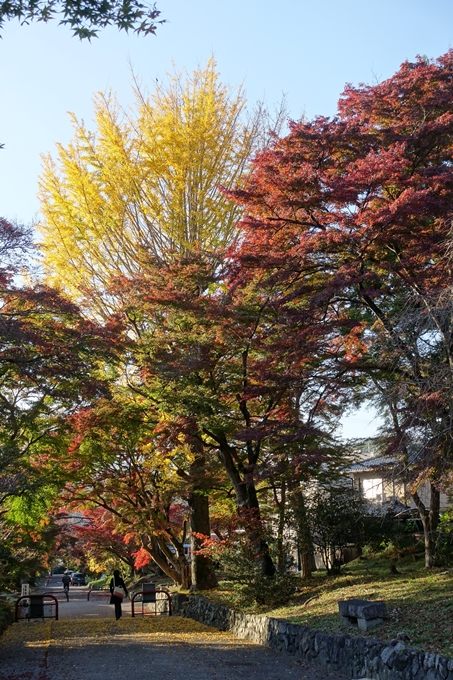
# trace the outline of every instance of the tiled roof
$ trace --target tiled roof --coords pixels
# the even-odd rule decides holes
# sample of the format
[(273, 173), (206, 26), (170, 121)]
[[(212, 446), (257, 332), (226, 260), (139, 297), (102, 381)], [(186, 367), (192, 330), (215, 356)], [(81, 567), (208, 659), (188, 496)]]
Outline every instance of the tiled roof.
[(391, 467), (397, 463), (398, 459), (394, 457), (388, 456), (379, 456), (363, 460), (359, 462), (354, 464), (347, 468), (346, 472), (370, 472), (376, 470), (380, 470)]

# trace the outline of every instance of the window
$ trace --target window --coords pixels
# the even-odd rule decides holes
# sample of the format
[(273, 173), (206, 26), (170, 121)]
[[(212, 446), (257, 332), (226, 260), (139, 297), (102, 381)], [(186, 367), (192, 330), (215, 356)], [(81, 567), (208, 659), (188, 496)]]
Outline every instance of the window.
[(362, 480), (363, 495), (365, 499), (371, 500), (382, 501), (383, 497), (382, 478), (376, 478), (374, 479), (366, 479)]

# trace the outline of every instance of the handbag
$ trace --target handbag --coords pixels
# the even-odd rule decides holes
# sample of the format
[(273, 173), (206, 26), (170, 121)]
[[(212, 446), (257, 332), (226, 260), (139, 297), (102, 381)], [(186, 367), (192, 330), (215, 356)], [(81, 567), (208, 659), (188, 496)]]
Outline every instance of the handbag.
[(116, 586), (114, 589), (113, 594), (116, 598), (122, 599), (125, 597), (125, 593), (124, 589), (120, 586)]
[(113, 596), (114, 596), (122, 600), (126, 595), (125, 591), (122, 586), (116, 585), (114, 580), (114, 585)]

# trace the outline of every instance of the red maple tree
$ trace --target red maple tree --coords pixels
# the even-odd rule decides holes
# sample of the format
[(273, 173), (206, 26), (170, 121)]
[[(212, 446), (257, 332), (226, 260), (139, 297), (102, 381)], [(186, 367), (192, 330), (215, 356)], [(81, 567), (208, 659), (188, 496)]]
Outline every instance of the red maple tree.
[[(445, 256), (445, 243), (450, 230), (453, 200), (453, 50), (433, 62), (423, 58), (404, 63), (393, 77), (375, 86), (347, 86), (340, 99), (338, 115), (334, 119), (321, 118), (291, 124), (288, 136), (277, 140), (257, 157), (247, 188), (232, 194), (245, 210), (239, 247), (230, 256), (236, 260), (236, 285), (243, 286), (258, 276), (276, 308), (281, 309), (281, 335), (290, 333), (284, 310), (301, 314), (301, 325), (316, 323), (328, 333), (333, 322), (331, 341), (336, 350), (336, 385), (365, 387), (370, 395), (378, 383), (381, 390), (381, 402), (392, 415), (390, 446), (402, 454), (402, 465), (407, 471), (410, 460), (415, 479), (422, 471), (431, 482), (431, 508), (423, 506), (414, 480), (413, 497), (425, 527), (426, 565), (432, 565), (432, 538), (438, 519), (439, 474), (433, 472), (434, 450), (441, 440), (431, 438), (428, 457), (426, 447), (412, 455), (422, 425), (432, 432), (436, 418), (449, 418), (450, 413), (426, 410), (426, 395), (432, 388), (426, 380), (427, 354), (420, 351), (420, 340), (441, 331), (431, 310), (431, 301), (450, 285), (450, 267)], [(419, 324), (419, 337), (401, 323), (402, 313), (409, 303), (429, 320)], [(444, 336), (430, 356), (440, 363), (449, 361), (450, 350)], [(450, 459), (451, 442), (443, 436), (440, 460)], [(403, 380), (409, 388), (395, 399), (395, 382)], [(406, 418), (408, 412), (420, 414), (416, 426)], [(451, 371), (446, 380), (451, 385)]]

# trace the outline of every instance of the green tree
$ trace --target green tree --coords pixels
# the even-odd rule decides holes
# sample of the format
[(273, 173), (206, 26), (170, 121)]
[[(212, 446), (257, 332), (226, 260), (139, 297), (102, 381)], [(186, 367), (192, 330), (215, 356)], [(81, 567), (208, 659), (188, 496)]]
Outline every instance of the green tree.
[(332, 484), (330, 485), (319, 485), (307, 495), (307, 514), (312, 538), (316, 551), (320, 554), (328, 573), (339, 573), (343, 560), (344, 548), (349, 544), (355, 544), (358, 537), (362, 537), (363, 531), (364, 506), (363, 501), (356, 491), (347, 486), (340, 484)]
[(29, 234), (5, 221), (0, 221), (0, 250), (3, 256), (0, 274), (0, 517), (11, 510), (11, 498), (38, 492), (41, 487), (52, 484), (53, 476), (46, 477), (46, 459), (48, 451), (58, 447), (61, 442), (59, 434), (64, 428), (65, 418), (79, 408), (108, 393), (108, 385), (103, 373), (105, 361), (113, 362), (118, 341), (117, 327), (102, 327), (83, 318), (75, 305), (62, 298), (56, 291), (41, 285), (14, 285), (14, 276), (25, 262), (23, 255), (30, 251)]
[(36, 474), (32, 488), (24, 489), (20, 495), (10, 496), (0, 507), (0, 588), (10, 590), (17, 591), (22, 579), (32, 579), (47, 570), (50, 565), (50, 559), (57, 540), (58, 530), (51, 511), (52, 504), (58, 494), (59, 488), (48, 478), (38, 480)]
[[(255, 557), (265, 575), (272, 576), (275, 570), (267, 547), (258, 529), (261, 519), (260, 490), (270, 482), (283, 490), (285, 480), (309, 472), (313, 474), (323, 462), (333, 457), (328, 430), (330, 419), (341, 396), (335, 383), (330, 385), (331, 372), (327, 360), (323, 366), (323, 343), (327, 342), (328, 358), (334, 360), (327, 333), (312, 335), (309, 328), (301, 326), (301, 313), (287, 317), (286, 337), (281, 334), (279, 310), (268, 304), (259, 282), (243, 289), (228, 281), (224, 274), (212, 271), (212, 267), (195, 253), (170, 264), (152, 265), (135, 279), (119, 278), (112, 295), (122, 295), (125, 316), (134, 340), (129, 349), (131, 369), (128, 374), (131, 390), (152, 402), (165, 416), (169, 441), (175, 446), (179, 437), (187, 435), (197, 442), (201, 468), (220, 463), (232, 488), (239, 516), (243, 518), (250, 542), (255, 548)], [(296, 343), (291, 333), (300, 332)]]

